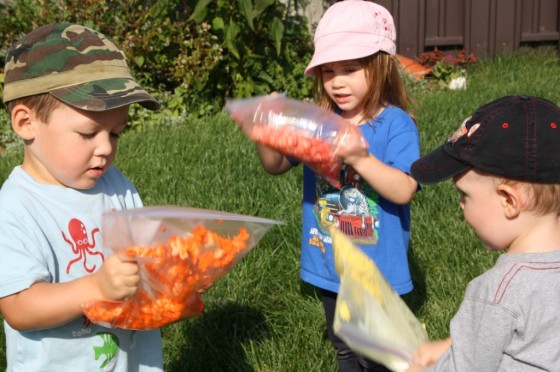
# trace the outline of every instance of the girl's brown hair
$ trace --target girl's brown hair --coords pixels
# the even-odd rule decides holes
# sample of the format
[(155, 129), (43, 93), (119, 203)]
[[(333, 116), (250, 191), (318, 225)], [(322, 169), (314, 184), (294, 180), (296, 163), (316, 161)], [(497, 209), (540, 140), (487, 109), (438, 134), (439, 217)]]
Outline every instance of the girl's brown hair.
[[(388, 54), (384, 52), (379, 52), (357, 60), (365, 69), (365, 74), (368, 81), (368, 97), (365, 105), (363, 121), (368, 121), (373, 119), (380, 109), (392, 105), (401, 108), (414, 118), (412, 112), (413, 100), (406, 90), (400, 75), (399, 66), (396, 56)], [(332, 111), (338, 110), (336, 103), (328, 96), (323, 87), (323, 82), (321, 70), (319, 68), (314, 83), (315, 98), (319, 105)]]

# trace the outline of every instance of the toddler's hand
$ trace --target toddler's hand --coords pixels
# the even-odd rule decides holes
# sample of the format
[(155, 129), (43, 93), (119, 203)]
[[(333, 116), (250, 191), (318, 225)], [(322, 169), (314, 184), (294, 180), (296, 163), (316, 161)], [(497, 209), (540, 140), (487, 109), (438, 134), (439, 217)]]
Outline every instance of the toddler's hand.
[(118, 301), (127, 299), (133, 296), (137, 292), (140, 279), (138, 264), (134, 261), (127, 261), (120, 258), (116, 255), (110, 255), (104, 262), (100, 269), (92, 275), (93, 282), (102, 298), (101, 299)]
[(413, 364), (409, 366), (409, 368), (405, 371), (408, 372), (421, 372), (423, 371), (425, 367), (418, 364), (413, 363)]
[(451, 339), (447, 337), (447, 339), (435, 341), (427, 342), (419, 346), (416, 350), (413, 356), (413, 364), (409, 370), (410, 371), (417, 371), (422, 369), (418, 369), (419, 366), (424, 367), (432, 366), (451, 345)]

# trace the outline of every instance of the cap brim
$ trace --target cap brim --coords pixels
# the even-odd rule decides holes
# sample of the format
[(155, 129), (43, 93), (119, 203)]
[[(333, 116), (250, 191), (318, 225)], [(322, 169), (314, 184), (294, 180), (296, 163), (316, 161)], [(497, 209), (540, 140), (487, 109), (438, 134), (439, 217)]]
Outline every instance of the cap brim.
[(49, 91), (50, 94), (67, 104), (76, 108), (88, 111), (104, 111), (132, 104), (137, 103), (150, 110), (157, 110), (160, 106), (159, 102), (148, 93), (138, 84), (133, 79), (121, 78), (114, 78), (110, 79), (98, 80), (81, 84), (56, 89)]
[(385, 52), (392, 55), (396, 55), (396, 46), (395, 42), (383, 36), (374, 37), (368, 34), (355, 33), (350, 36), (344, 33), (325, 36), (315, 41), (315, 52), (310, 62), (306, 68), (304, 74), (309, 77), (315, 76), (317, 72), (317, 67), (323, 64), (345, 60), (357, 59), (369, 56), (381, 51)]
[(472, 166), (463, 162), (459, 161), (448, 152), (452, 146), (446, 143), (414, 162), (411, 167), (411, 175), (416, 181), (422, 184), (432, 184), (440, 182), (460, 174), (472, 168)]
[(374, 54), (380, 50), (378, 49), (363, 47), (360, 48), (339, 46), (336, 48), (328, 49), (323, 53), (315, 53), (311, 61), (304, 72), (306, 76), (311, 77), (315, 76), (317, 73), (317, 67), (322, 65), (328, 63), (346, 60), (350, 60), (362, 58)]

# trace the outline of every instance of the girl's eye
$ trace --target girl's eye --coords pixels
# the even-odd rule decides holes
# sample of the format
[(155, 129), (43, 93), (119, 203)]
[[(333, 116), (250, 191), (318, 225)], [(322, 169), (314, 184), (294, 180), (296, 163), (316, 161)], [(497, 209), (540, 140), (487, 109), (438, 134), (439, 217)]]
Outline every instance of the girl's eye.
[(112, 138), (117, 139), (121, 138), (120, 137), (120, 133), (112, 133), (110, 134)]

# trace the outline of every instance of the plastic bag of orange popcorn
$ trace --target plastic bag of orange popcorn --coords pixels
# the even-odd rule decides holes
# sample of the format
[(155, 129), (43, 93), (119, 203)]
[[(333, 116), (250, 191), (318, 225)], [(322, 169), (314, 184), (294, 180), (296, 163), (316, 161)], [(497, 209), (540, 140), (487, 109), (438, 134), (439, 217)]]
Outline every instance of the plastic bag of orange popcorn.
[(287, 98), (283, 93), (244, 99), (227, 100), (226, 109), (231, 117), (251, 140), (272, 148), (295, 160), (305, 163), (335, 187), (341, 188), (340, 175), (343, 164), (341, 159), (336, 154), (336, 148), (343, 141), (351, 141), (366, 149), (367, 144), (359, 128), (347, 122), (338, 115), (330, 111), (313, 104)]
[(82, 304), (83, 312), (91, 322), (108, 327), (142, 330), (158, 328), (174, 322), (202, 314), (204, 305), (201, 294), (218, 279), (228, 273), (260, 240), (271, 227), (282, 222), (272, 220), (223, 212), (191, 208), (168, 206), (158, 206), (110, 212), (103, 215), (103, 243), (115, 253), (124, 254), (136, 260), (139, 266), (141, 278), (139, 289), (134, 297), (126, 301), (112, 301), (98, 300)]

